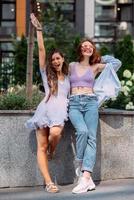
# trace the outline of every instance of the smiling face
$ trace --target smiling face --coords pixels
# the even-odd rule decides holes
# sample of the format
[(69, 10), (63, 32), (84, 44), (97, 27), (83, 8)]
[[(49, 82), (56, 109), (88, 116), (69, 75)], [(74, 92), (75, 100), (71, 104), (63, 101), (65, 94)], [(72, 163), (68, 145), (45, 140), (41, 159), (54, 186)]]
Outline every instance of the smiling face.
[(64, 57), (61, 56), (60, 53), (57, 52), (53, 54), (52, 57), (52, 65), (54, 69), (58, 72), (62, 70), (62, 68), (64, 61)]
[(89, 60), (89, 64), (92, 65), (96, 63), (99, 63), (101, 61), (101, 57), (99, 53), (98, 53), (94, 42), (89, 38), (83, 38), (80, 42), (77, 49), (78, 59), (77, 57), (78, 62), (80, 62), (84, 60), (84, 59), (88, 59)]
[(91, 45), (93, 44), (88, 41), (84, 41), (81, 45), (81, 52), (84, 57), (87, 56), (89, 57), (92, 56), (94, 49), (93, 45)]

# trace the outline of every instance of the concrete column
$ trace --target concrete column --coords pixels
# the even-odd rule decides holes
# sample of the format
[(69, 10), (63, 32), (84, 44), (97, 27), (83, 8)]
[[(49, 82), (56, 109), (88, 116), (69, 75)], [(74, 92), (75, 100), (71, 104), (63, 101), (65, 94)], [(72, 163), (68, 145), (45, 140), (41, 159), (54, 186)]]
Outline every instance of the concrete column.
[(75, 14), (76, 12), (75, 21), (76, 27), (76, 31), (80, 33), (82, 35), (84, 35), (84, 1), (86, 0), (76, 0), (76, 9), (74, 10), (76, 10)]
[(89, 37), (92, 38), (94, 37), (94, 28), (95, 14), (94, 16), (95, 8), (95, 1), (93, 0), (84, 0), (85, 3), (84, 8), (85, 12), (84, 13), (84, 34)]

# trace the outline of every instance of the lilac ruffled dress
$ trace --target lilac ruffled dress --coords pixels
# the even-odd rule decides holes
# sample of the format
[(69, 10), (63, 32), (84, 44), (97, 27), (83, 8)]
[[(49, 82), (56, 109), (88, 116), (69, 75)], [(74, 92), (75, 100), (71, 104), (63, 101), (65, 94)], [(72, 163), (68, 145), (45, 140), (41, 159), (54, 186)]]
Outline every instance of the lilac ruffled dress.
[(40, 70), (45, 90), (45, 94), (46, 94), (44, 98), (40, 103), (37, 108), (33, 117), (28, 120), (25, 125), (28, 128), (35, 130), (39, 128), (48, 127), (52, 127), (58, 125), (59, 125), (63, 126), (68, 117), (67, 110), (68, 104), (68, 100), (67, 98), (70, 91), (70, 85), (68, 76), (67, 75), (63, 81), (58, 81), (58, 92), (56, 96), (52, 95), (50, 97), (48, 101), (46, 103), (46, 100), (49, 94), (49, 88), (47, 80), (46, 71), (45, 69), (42, 69)]

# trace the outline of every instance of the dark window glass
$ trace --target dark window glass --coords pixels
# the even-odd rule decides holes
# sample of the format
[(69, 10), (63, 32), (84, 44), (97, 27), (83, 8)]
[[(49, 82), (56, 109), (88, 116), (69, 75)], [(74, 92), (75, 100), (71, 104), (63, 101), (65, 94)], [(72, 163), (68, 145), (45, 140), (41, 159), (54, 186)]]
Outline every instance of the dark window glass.
[(3, 4), (2, 7), (2, 20), (11, 19), (9, 20), (14, 20), (15, 18), (15, 4)]
[(13, 2), (7, 1), (2, 1), (0, 4), (0, 28), (1, 26), (0, 31), (0, 37), (4, 37), (8, 38), (12, 36), (11, 35), (16, 33), (16, 1), (11, 1)]
[(95, 10), (95, 20), (98, 21), (114, 21), (116, 18), (116, 10), (115, 5), (111, 6), (104, 6), (96, 5)]

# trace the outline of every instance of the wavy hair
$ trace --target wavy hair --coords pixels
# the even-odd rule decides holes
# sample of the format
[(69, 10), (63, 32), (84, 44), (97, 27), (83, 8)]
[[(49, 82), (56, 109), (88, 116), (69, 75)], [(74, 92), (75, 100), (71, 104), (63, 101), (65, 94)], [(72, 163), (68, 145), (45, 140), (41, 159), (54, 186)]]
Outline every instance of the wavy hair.
[[(53, 67), (52, 62), (52, 58), (53, 54), (58, 53), (63, 59), (64, 57), (64, 56), (62, 52), (61, 51), (57, 49), (53, 49), (50, 53), (48, 57), (46, 69), (46, 72), (48, 84), (50, 91), (48, 97), (46, 101), (48, 101), (51, 95), (55, 95), (56, 97), (58, 90), (58, 79), (56, 70)], [(68, 65), (64, 60), (62, 68), (62, 72), (65, 76), (68, 75)]]
[(99, 53), (97, 52), (95, 44), (91, 39), (87, 38), (83, 38), (80, 42), (77, 49), (77, 53), (78, 57), (77, 59), (80, 63), (84, 58), (81, 51), (82, 44), (87, 41), (91, 43), (93, 47), (93, 53), (90, 58), (89, 60), (89, 64), (92, 65), (96, 63), (100, 63), (101, 59), (101, 57)]

